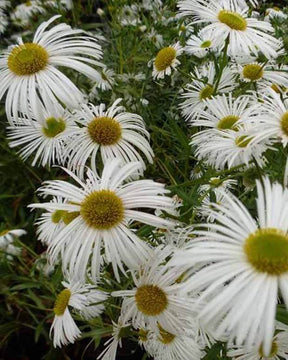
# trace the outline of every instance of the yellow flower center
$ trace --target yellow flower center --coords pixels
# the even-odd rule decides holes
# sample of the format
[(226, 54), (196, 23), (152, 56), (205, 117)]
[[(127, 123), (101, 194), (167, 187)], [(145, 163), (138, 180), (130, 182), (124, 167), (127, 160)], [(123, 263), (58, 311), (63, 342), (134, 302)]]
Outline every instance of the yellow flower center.
[(267, 228), (263, 229), (259, 229), (254, 233), (249, 235), (244, 244), (244, 251), (250, 264), (257, 270), (261, 272), (267, 273), (271, 275), (280, 275), (288, 271), (288, 234), (278, 229), (274, 228)]
[(201, 101), (212, 97), (214, 90), (212, 86), (210, 85), (205, 86), (200, 92), (199, 97), (199, 98)]
[[(275, 356), (276, 354), (277, 356), (278, 348), (278, 344), (274, 341), (273, 340), (271, 347), (270, 353), (268, 357), (268, 358), (271, 358)], [(263, 346), (262, 343), (259, 349), (259, 355), (262, 357), (267, 358), (267, 356), (264, 355), (263, 348)]]
[(146, 342), (148, 339), (148, 331), (144, 330), (145, 329), (140, 328), (138, 332), (139, 337), (142, 342)]
[(217, 123), (217, 128), (222, 130), (227, 129), (233, 129), (234, 131), (234, 124), (241, 118), (235, 115), (229, 115), (219, 120), (218, 125)]
[(162, 327), (159, 323), (158, 325), (160, 336), (159, 340), (164, 344), (170, 344), (175, 339), (175, 335), (170, 333), (163, 328)]
[(70, 223), (76, 218), (80, 215), (80, 212), (74, 211), (76, 212), (72, 212), (64, 211), (64, 213), (62, 217), (62, 219), (65, 225), (68, 225)]
[(157, 71), (162, 71), (172, 65), (173, 61), (176, 57), (176, 50), (172, 47), (165, 47), (159, 51), (155, 59), (155, 67)]
[(4, 231), (0, 232), (0, 236), (3, 236), (9, 233), (9, 230), (2, 230)]
[(46, 128), (44, 125), (42, 129), (46, 137), (50, 138), (54, 138), (55, 137), (66, 129), (66, 124), (64, 120), (60, 118), (57, 119), (53, 117), (46, 119)]
[(264, 73), (263, 67), (261, 65), (257, 64), (248, 64), (244, 66), (243, 71), (242, 73), (244, 78), (249, 80), (251, 81), (255, 81), (259, 80), (263, 77)]
[(63, 315), (68, 305), (71, 295), (71, 291), (68, 289), (64, 289), (57, 297), (54, 306), (54, 311), (55, 315), (59, 316)]
[(226, 24), (229, 27), (234, 30), (242, 31), (246, 30), (247, 26), (247, 21), (239, 14), (235, 12), (226, 10), (221, 10), (218, 15), (218, 20), (222, 23)]
[(31, 1), (27, 1), (26, 3), (25, 1), (25, 5), (28, 7), (32, 6), (32, 2)]
[(81, 205), (80, 213), (85, 221), (89, 226), (99, 230), (107, 230), (113, 227), (118, 224), (123, 220), (124, 216), (124, 208), (122, 200), (112, 191), (107, 190), (98, 190), (100, 191), (95, 191), (88, 195), (87, 195)]
[(60, 222), (62, 219), (65, 212), (64, 210), (57, 210), (53, 212), (51, 218), (52, 222), (56, 224)]
[(137, 307), (139, 311), (146, 315), (151, 316), (155, 316), (160, 314), (167, 308), (168, 302), (167, 296), (162, 289), (155, 285), (141, 285), (137, 290), (135, 297)]
[(117, 121), (112, 118), (108, 117), (97, 117), (92, 120), (88, 125), (88, 132), (92, 140), (97, 143), (104, 146), (116, 144), (121, 138), (122, 134), (122, 130), (121, 126)]
[(284, 113), (281, 118), (281, 128), (284, 134), (288, 136), (288, 111)]
[(37, 44), (33, 43), (24, 43), (13, 48), (10, 53), (8, 59), (8, 66), (11, 71), (18, 76), (34, 74), (44, 69), (47, 65), (49, 56), (46, 50), (41, 46)]
[(235, 140), (236, 147), (237, 146), (241, 148), (244, 148), (249, 144), (252, 139), (253, 138), (246, 136), (248, 135), (240, 135), (242, 136), (238, 136)]
[(199, 47), (206, 49), (204, 48), (209, 48), (211, 45), (211, 41), (209, 40), (205, 41), (201, 44), (201, 46)]
[(273, 89), (276, 93), (281, 94), (281, 90), (277, 84), (273, 84), (271, 85), (272, 91)]

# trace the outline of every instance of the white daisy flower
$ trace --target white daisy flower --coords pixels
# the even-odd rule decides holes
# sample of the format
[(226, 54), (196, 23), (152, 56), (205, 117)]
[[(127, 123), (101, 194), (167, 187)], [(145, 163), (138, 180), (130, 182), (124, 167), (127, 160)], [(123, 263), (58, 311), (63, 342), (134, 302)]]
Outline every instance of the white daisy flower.
[(236, 1), (232, 2), (228, 0), (183, 0), (178, 2), (180, 16), (191, 16), (194, 23), (209, 23), (202, 31), (209, 31), (213, 36), (212, 41), (215, 41), (216, 46), (223, 49), (226, 41), (229, 41), (228, 50), (228, 54), (234, 57), (240, 54), (244, 54), (249, 55), (251, 52), (257, 56), (259, 50), (268, 58), (277, 58), (277, 50), (281, 45), (281, 41), (269, 34), (274, 32), (273, 27), (267, 22), (248, 17), (249, 8), (241, 6)]
[[(199, 69), (195, 67), (194, 69), (194, 73), (191, 73), (194, 79), (185, 87), (185, 92), (180, 95), (186, 100), (180, 104), (180, 108), (184, 117), (188, 120), (192, 118), (197, 115), (199, 111), (203, 110), (207, 104), (203, 101), (212, 97), (215, 91), (216, 80), (218, 75), (216, 71), (215, 66), (213, 62), (208, 62), (210, 63), (204, 65)], [(237, 84), (234, 80), (235, 76), (231, 71), (230, 67), (225, 67), (222, 74), (217, 90), (219, 94), (231, 92), (235, 88)]]
[(273, 61), (268, 61), (265, 63), (256, 62), (256, 58), (248, 57), (237, 58), (237, 65), (233, 66), (232, 70), (235, 74), (239, 74), (242, 81), (249, 83), (257, 83), (257, 90), (262, 93), (266, 93), (267, 87), (271, 87), (277, 92), (280, 87), (288, 88), (288, 73), (285, 71), (288, 71), (288, 66), (275, 64)]
[(21, 229), (15, 229), (13, 230), (4, 230), (0, 232), (0, 249), (6, 253), (9, 254), (14, 255), (18, 255), (20, 250), (19, 248), (14, 246), (13, 243), (15, 239), (26, 234), (27, 233), (25, 230)]
[(27, 1), (21, 4), (17, 5), (10, 15), (11, 19), (14, 24), (22, 26), (26, 26), (30, 24), (31, 18), (35, 15), (42, 14), (46, 12), (42, 5), (42, 2), (37, 0), (30, 0), (32, 1)]
[(161, 10), (161, 8), (163, 5), (162, 1), (160, 0), (142, 0), (142, 5), (143, 9), (150, 11)]
[(140, 23), (139, 14), (140, 7), (138, 5), (134, 4), (130, 5), (124, 5), (120, 13), (119, 19), (122, 26), (136, 26)]
[(176, 44), (165, 47), (160, 50), (153, 61), (153, 70), (152, 75), (154, 79), (163, 79), (166, 75), (170, 76), (173, 70), (177, 69), (176, 68), (180, 63), (180, 62), (177, 58), (184, 50), (180, 45), (178, 41)]
[(273, 90), (269, 89), (263, 96), (263, 102), (261, 105), (263, 111), (262, 120), (262, 125), (259, 132), (255, 138), (259, 140), (270, 139), (274, 139), (282, 142), (284, 148), (286, 147), (288, 142), (288, 102), (287, 98), (282, 100), (282, 97)]
[(121, 348), (122, 346), (122, 338), (123, 334), (122, 334), (129, 325), (130, 327), (130, 323), (123, 323), (121, 318), (120, 316), (117, 323), (113, 322), (113, 328), (112, 337), (105, 342), (104, 344), (105, 348), (102, 352), (97, 358), (97, 360), (99, 359), (106, 360), (115, 360), (116, 358), (118, 346)]
[(204, 34), (201, 30), (197, 35), (190, 35), (189, 39), (187, 40), (185, 48), (184, 48), (186, 53), (193, 55), (197, 57), (202, 58), (206, 56), (210, 49), (212, 50), (216, 48), (213, 47), (213, 42), (211, 41), (212, 37), (209, 33), (205, 31)]
[(70, 307), (74, 308), (84, 319), (88, 319), (99, 316), (105, 308), (102, 302), (106, 300), (107, 296), (104, 292), (97, 290), (95, 286), (83, 283), (77, 279), (73, 278), (67, 282), (63, 281), (62, 283), (65, 288), (57, 296), (54, 307), (54, 319), (50, 329), (50, 337), (53, 332), (53, 343), (54, 347), (60, 347), (69, 343), (74, 343), (75, 340), (81, 336), (81, 332), (74, 321), (70, 313), (69, 308)]
[(260, 105), (256, 103), (251, 107), (252, 99), (250, 96), (240, 96), (234, 99), (232, 93), (219, 95), (211, 99), (204, 100), (205, 107), (203, 110), (199, 110), (197, 118), (190, 119), (189, 123), (193, 126), (203, 126), (209, 128), (214, 128), (220, 130), (237, 130), (238, 124), (253, 123), (251, 122), (259, 123), (261, 119)]
[(154, 255), (144, 266), (140, 267), (138, 271), (132, 273), (133, 279), (135, 286), (132, 290), (123, 290), (112, 292), (112, 296), (125, 298), (122, 304), (121, 314), (123, 321), (127, 322), (131, 320), (132, 326), (137, 329), (146, 328), (157, 330), (159, 322), (168, 331), (175, 333), (175, 331), (180, 334), (185, 331), (185, 319), (193, 313), (193, 309), (192, 300), (180, 293), (182, 287), (182, 283), (177, 283), (177, 281), (183, 273), (182, 269), (177, 269), (169, 268), (163, 264), (166, 258), (171, 255), (171, 248), (161, 246), (154, 250)]
[(287, 14), (283, 12), (280, 8), (275, 6), (276, 7), (266, 9), (265, 16), (264, 20), (267, 21), (271, 21), (269, 20), (277, 18), (282, 19), (287, 19)]
[[(8, 118), (17, 117), (19, 111), (30, 114), (30, 106), (35, 114), (36, 101), (37, 95), (41, 96), (43, 100), (48, 99), (54, 100), (56, 98), (68, 106), (72, 107), (76, 107), (84, 101), (82, 93), (77, 88), (70, 79), (57, 69), (58, 66), (64, 66), (75, 70), (87, 76), (96, 82), (100, 77), (100, 73), (89, 65), (103, 65), (97, 61), (101, 58), (102, 54), (101, 48), (96, 39), (90, 36), (87, 36), (83, 30), (74, 30), (68, 25), (61, 23), (48, 30), (48, 26), (61, 16), (56, 15), (48, 21), (41, 24), (36, 31), (32, 42), (24, 43), (19, 38), (19, 45), (15, 45), (3, 52), (0, 58), (0, 100), (7, 91), (6, 102), (6, 114)], [(36, 90), (38, 87), (40, 94)]]
[(227, 200), (223, 205), (215, 205), (212, 211), (217, 223), (199, 229), (193, 232), (199, 237), (193, 239), (185, 250), (179, 250), (172, 262), (175, 265), (185, 266), (195, 267), (196, 272), (185, 282), (187, 291), (203, 291), (199, 299), (199, 304), (209, 297), (209, 302), (202, 303), (203, 307), (199, 314), (200, 322), (212, 330), (216, 338), (229, 335), (230, 340), (235, 339), (236, 345), (255, 346), (262, 345), (263, 355), (267, 357), (271, 352), (274, 333), (276, 307), (279, 287), (285, 304), (288, 305), (288, 238), (287, 234), (288, 226), (288, 189), (283, 189), (281, 185), (277, 183), (271, 184), (268, 178), (263, 178), (263, 188), (260, 182), (256, 181), (258, 193), (257, 206), (257, 222), (250, 214), (243, 204), (231, 194), (224, 194)]
[(191, 144), (196, 147), (196, 157), (200, 160), (204, 160), (205, 163), (217, 169), (223, 169), (227, 166), (229, 168), (243, 164), (249, 166), (249, 162), (254, 159), (260, 167), (264, 166), (266, 160), (263, 154), (269, 147), (268, 144), (268, 140), (262, 140), (257, 138), (257, 135), (260, 130), (260, 126), (250, 125), (252, 126), (246, 126), (238, 131), (228, 130), (221, 130), (215, 129), (200, 131), (192, 137)]
[(287, 359), (288, 355), (288, 327), (281, 323), (277, 322), (276, 327), (276, 332), (272, 342), (270, 353), (268, 356), (264, 356), (262, 344), (260, 347), (256, 346), (252, 347), (248, 349), (243, 346), (234, 347), (227, 352), (227, 355), (234, 360), (276, 360)]
[(8, 19), (6, 15), (5, 15), (0, 12), (0, 34), (4, 33), (8, 25)]
[(147, 337), (147, 341), (142, 342), (143, 346), (150, 355), (156, 360), (198, 360), (202, 358), (205, 354), (200, 348), (195, 339), (195, 334), (179, 334), (171, 333), (167, 331), (158, 323), (158, 331), (150, 331)]
[(101, 79), (98, 80), (95, 84), (91, 90), (91, 92), (95, 91), (95, 89), (99, 89), (103, 91), (111, 90), (115, 82), (115, 72), (111, 69), (104, 68), (101, 73)]
[(153, 27), (150, 32), (146, 35), (149, 40), (153, 43), (154, 43), (157, 48), (159, 48), (163, 47), (164, 41), (163, 37), (160, 33), (159, 35)]
[(30, 207), (56, 211), (57, 210), (65, 210), (72, 213), (79, 212), (79, 216), (63, 228), (52, 241), (48, 249), (51, 256), (52, 264), (62, 253), (63, 268), (74, 269), (76, 273), (84, 275), (88, 264), (91, 264), (91, 272), (94, 279), (99, 275), (102, 258), (101, 251), (104, 246), (105, 252), (105, 262), (111, 263), (116, 277), (119, 281), (118, 267), (124, 274), (123, 262), (128, 268), (135, 269), (149, 258), (151, 250), (147, 244), (137, 236), (133, 230), (128, 227), (131, 222), (136, 221), (160, 228), (166, 228), (173, 227), (174, 223), (143, 211), (144, 208), (161, 209), (171, 212), (173, 208), (173, 199), (163, 196), (170, 191), (164, 189), (164, 185), (150, 180), (138, 180), (122, 185), (126, 179), (138, 172), (141, 167), (141, 163), (130, 163), (120, 167), (120, 162), (114, 159), (106, 163), (101, 177), (87, 169), (87, 178), (84, 182), (67, 169), (67, 174), (77, 182), (78, 187), (62, 180), (49, 181), (40, 189), (40, 193), (45, 196), (49, 195), (62, 197), (66, 203), (52, 203), (32, 204)]
[(67, 167), (78, 174), (83, 178), (85, 166), (91, 156), (91, 169), (97, 173), (96, 164), (97, 155), (100, 151), (103, 164), (113, 158), (121, 159), (123, 163), (128, 163), (132, 161), (139, 161), (142, 165), (142, 170), (138, 171), (141, 176), (146, 167), (145, 163), (142, 157), (142, 153), (149, 163), (153, 163), (153, 151), (149, 143), (149, 134), (145, 127), (142, 117), (136, 114), (125, 112), (123, 106), (118, 106), (122, 99), (117, 99), (106, 111), (104, 103), (98, 106), (82, 104), (81, 110), (73, 112), (74, 118), (82, 125), (73, 131), (73, 137), (67, 145), (65, 156), (67, 160)]
[(70, 113), (59, 104), (60, 103), (48, 103), (44, 106), (39, 103), (37, 114), (34, 114), (33, 118), (19, 117), (13, 121), (14, 125), (7, 127), (9, 144), (10, 148), (18, 147), (20, 148), (18, 152), (24, 161), (34, 155), (32, 166), (38, 164), (44, 167), (46, 165), (50, 166), (56, 163), (61, 163), (63, 160), (63, 151), (67, 140), (72, 133), (74, 131), (78, 128)]
[(140, 82), (146, 79), (146, 75), (142, 72), (137, 73), (133, 73), (129, 72), (130, 73), (117, 74), (117, 78), (122, 81), (126, 83), (134, 81)]

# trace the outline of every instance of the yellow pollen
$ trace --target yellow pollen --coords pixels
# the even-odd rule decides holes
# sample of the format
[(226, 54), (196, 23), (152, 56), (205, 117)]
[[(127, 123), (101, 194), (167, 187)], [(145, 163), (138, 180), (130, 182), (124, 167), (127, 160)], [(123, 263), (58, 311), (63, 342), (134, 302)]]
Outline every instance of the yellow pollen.
[(172, 65), (173, 61), (176, 57), (176, 50), (172, 47), (165, 47), (159, 51), (155, 59), (155, 67), (157, 71), (162, 71)]
[(55, 315), (59, 316), (63, 315), (68, 305), (71, 295), (71, 291), (68, 289), (64, 289), (57, 297), (54, 306), (54, 311)]
[(31, 75), (36, 73), (44, 69), (48, 63), (49, 56), (46, 50), (41, 46), (37, 44), (33, 43), (24, 43), (13, 48), (10, 53), (8, 59), (8, 66), (11, 71), (15, 74), (19, 76), (27, 75)]
[(81, 205), (80, 213), (85, 221), (89, 226), (99, 230), (107, 230), (119, 224), (123, 220), (124, 216), (124, 207), (121, 198), (116, 195), (113, 191), (107, 190), (98, 190), (100, 191), (95, 191), (88, 195), (87, 195)]
[(218, 20), (222, 23), (226, 24), (229, 27), (234, 30), (242, 31), (246, 30), (247, 26), (247, 21), (239, 14), (235, 12), (226, 10), (221, 10), (218, 15)]
[(265, 228), (257, 230), (255, 233), (249, 235), (244, 244), (244, 251), (249, 262), (257, 271), (267, 273), (270, 275), (280, 275), (288, 271), (288, 234), (276, 228)]
[(63, 119), (59, 118), (57, 119), (53, 117), (46, 119), (46, 128), (44, 125), (42, 129), (46, 137), (50, 138), (54, 138), (55, 137), (59, 134), (65, 130), (66, 126), (65, 122)]
[(146, 342), (148, 339), (148, 333), (150, 332), (143, 329), (141, 327), (138, 332), (139, 337), (142, 342)]
[(288, 111), (284, 113), (281, 118), (281, 128), (283, 132), (287, 137), (288, 135)]
[[(277, 355), (278, 349), (278, 345), (274, 340), (271, 345), (271, 347), (270, 354), (269, 354), (268, 358), (272, 358), (273, 357), (276, 355)], [(259, 355), (262, 357), (267, 358), (267, 356), (264, 355), (263, 347), (262, 343), (259, 349)]]
[(209, 40), (205, 41), (201, 44), (201, 46), (199, 47), (206, 49), (204, 48), (209, 48), (211, 45), (211, 41)]
[(25, 5), (28, 7), (32, 6), (32, 2), (31, 1), (27, 1), (26, 3), (25, 1)]
[(249, 144), (252, 139), (252, 138), (245, 135), (240, 135), (242, 136), (238, 136), (235, 140), (236, 147), (237, 146), (241, 148), (244, 148)]
[(273, 84), (271, 85), (272, 91), (273, 89), (276, 93), (281, 94), (281, 90), (277, 84)]
[(233, 129), (234, 131), (235, 127), (234, 126), (236, 122), (241, 118), (235, 115), (229, 115), (219, 120), (218, 125), (217, 123), (217, 128), (222, 130), (227, 129)]
[(59, 223), (62, 219), (65, 212), (64, 210), (57, 210), (53, 212), (51, 218), (52, 222), (55, 223)]
[(137, 290), (135, 297), (136, 303), (138, 310), (142, 312), (145, 315), (151, 316), (155, 316), (160, 314), (166, 309), (168, 304), (168, 300), (166, 295), (164, 291), (155, 285), (141, 285)]
[(175, 335), (170, 333), (163, 328), (162, 327), (159, 323), (158, 325), (160, 336), (159, 340), (164, 344), (170, 344), (175, 339)]
[(212, 97), (214, 90), (212, 86), (210, 85), (205, 86), (200, 92), (199, 97), (199, 98), (201, 101)]
[(244, 78), (249, 80), (252, 81), (256, 81), (261, 79), (262, 77), (263, 79), (264, 72), (263, 68), (261, 65), (257, 64), (248, 64), (244, 66), (242, 74)]
[(9, 230), (2, 230), (4, 231), (0, 232), (0, 236), (3, 236), (9, 233)]
[(72, 212), (64, 211), (64, 213), (62, 217), (62, 219), (65, 225), (68, 225), (70, 223), (76, 218), (80, 215), (80, 212), (74, 211), (76, 212)]
[(121, 126), (117, 121), (112, 118), (108, 117), (97, 117), (92, 120), (88, 125), (88, 132), (92, 140), (98, 144), (106, 146), (116, 144), (121, 138), (122, 134), (122, 130)]

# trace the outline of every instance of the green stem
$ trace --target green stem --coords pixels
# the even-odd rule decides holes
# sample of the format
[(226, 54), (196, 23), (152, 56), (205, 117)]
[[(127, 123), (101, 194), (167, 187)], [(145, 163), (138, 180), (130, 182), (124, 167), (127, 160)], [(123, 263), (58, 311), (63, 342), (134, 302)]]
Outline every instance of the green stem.
[(216, 94), (219, 86), (220, 81), (222, 77), (224, 69), (227, 64), (227, 54), (229, 42), (229, 36), (228, 36), (225, 41), (225, 47), (224, 47), (222, 60), (220, 66), (219, 75), (215, 85), (214, 94)]

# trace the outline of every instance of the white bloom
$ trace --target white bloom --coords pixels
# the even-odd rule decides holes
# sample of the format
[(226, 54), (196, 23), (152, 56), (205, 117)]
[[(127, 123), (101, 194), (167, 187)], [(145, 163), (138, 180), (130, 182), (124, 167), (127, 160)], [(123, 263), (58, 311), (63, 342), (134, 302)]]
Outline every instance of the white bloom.
[(244, 54), (249, 55), (251, 52), (257, 56), (259, 50), (268, 58), (273, 58), (277, 57), (277, 50), (281, 45), (281, 41), (270, 35), (274, 30), (269, 23), (252, 18), (248, 18), (248, 7), (240, 6), (236, 1), (232, 2), (229, 0), (181, 0), (178, 4), (181, 16), (192, 16), (194, 23), (209, 23), (202, 31), (207, 31), (214, 36), (212, 41), (215, 41), (217, 47), (224, 48), (226, 41), (229, 41), (228, 50), (228, 54), (234, 57), (240, 54)]
[(57, 163), (61, 163), (63, 160), (63, 151), (67, 140), (74, 130), (78, 128), (71, 116), (71, 114), (67, 111), (58, 103), (48, 103), (43, 107), (40, 103), (35, 114), (34, 114), (32, 118), (22, 117), (14, 118), (13, 125), (7, 128), (8, 134), (9, 146), (13, 148), (18, 147), (20, 148), (18, 152), (24, 161), (25, 160), (34, 155), (32, 166), (35, 166), (37, 163), (42, 166), (51, 165)]
[(141, 81), (146, 79), (146, 75), (142, 72), (138, 72), (140, 73), (129, 73), (119, 74), (117, 75), (118, 79), (124, 82)]
[(250, 214), (243, 204), (231, 194), (224, 194), (226, 200), (223, 205), (215, 205), (211, 212), (216, 220), (215, 224), (198, 225), (205, 228), (194, 231), (198, 238), (192, 240), (185, 250), (179, 250), (171, 264), (181, 266), (190, 266), (190, 270), (195, 272), (186, 283), (186, 291), (203, 291), (198, 301), (203, 306), (199, 314), (201, 323), (210, 328), (217, 339), (228, 334), (231, 341), (235, 339), (236, 345), (244, 344), (246, 348), (262, 345), (264, 355), (268, 356), (271, 352), (274, 333), (276, 307), (278, 294), (278, 288), (281, 292), (284, 302), (288, 306), (288, 190), (276, 183), (271, 184), (268, 178), (263, 178), (264, 187), (257, 181), (258, 198), (257, 203), (257, 222)]
[(16, 25), (25, 26), (29, 25), (29, 24), (31, 20), (32, 16), (45, 13), (45, 10), (42, 5), (41, 1), (37, 0), (30, 0), (32, 1), (27, 1), (24, 3), (17, 5), (11, 14), (11, 19)]
[(149, 134), (145, 127), (142, 117), (136, 114), (125, 112), (123, 107), (118, 105), (122, 99), (117, 99), (106, 111), (104, 103), (97, 106), (90, 104), (83, 104), (81, 110), (74, 112), (74, 118), (81, 126), (74, 131), (73, 137), (67, 146), (65, 154), (67, 161), (67, 167), (75, 171), (83, 177), (85, 167), (91, 155), (91, 167), (94, 172), (97, 172), (96, 167), (97, 152), (101, 152), (101, 158), (104, 164), (109, 160), (113, 158), (121, 159), (123, 163), (128, 163), (132, 161), (140, 161), (143, 169), (138, 172), (143, 175), (143, 171), (146, 167), (145, 163), (139, 151), (143, 154), (150, 164), (153, 162), (153, 151), (149, 143)]
[(192, 333), (182, 334), (171, 333), (167, 331), (158, 323), (158, 329), (155, 331), (150, 331), (147, 337), (147, 341), (142, 342), (143, 346), (152, 357), (156, 360), (198, 360), (202, 358), (205, 354), (200, 348), (195, 340), (196, 336)]
[(183, 273), (182, 269), (175, 269), (167, 267), (163, 263), (167, 257), (171, 255), (171, 248), (161, 246), (154, 250), (154, 255), (144, 266), (140, 267), (138, 271), (132, 273), (135, 286), (132, 290), (123, 290), (112, 292), (112, 296), (121, 297), (125, 297), (122, 306), (121, 315), (124, 321), (131, 321), (134, 328), (138, 329), (147, 327), (155, 331), (158, 327), (158, 323), (170, 332), (180, 334), (185, 331), (185, 319), (193, 314), (193, 302), (186, 296), (180, 293), (183, 284), (177, 284), (176, 282)]
[(276, 327), (277, 332), (274, 337), (272, 343), (270, 353), (268, 357), (264, 356), (262, 346), (255, 346), (248, 349), (243, 346), (234, 347), (229, 350), (227, 354), (230, 357), (234, 360), (276, 360), (287, 359), (288, 355), (288, 326), (277, 322)]
[(1, 10), (0, 13), (0, 34), (4, 32), (6, 30), (8, 23), (8, 19), (6, 15), (1, 13)]
[(131, 325), (128, 323), (123, 323), (121, 318), (120, 316), (117, 323), (113, 322), (113, 328), (112, 337), (105, 342), (104, 344), (105, 348), (102, 352), (97, 358), (97, 360), (99, 359), (106, 360), (115, 360), (116, 358), (118, 346), (122, 347), (122, 336), (121, 332), (125, 331), (126, 326), (127, 327)]
[(211, 99), (204, 100), (204, 104), (205, 108), (203, 110), (199, 110), (197, 118), (191, 118), (189, 122), (192, 126), (203, 126), (207, 128), (213, 128), (221, 130), (228, 130), (226, 129), (236, 130), (239, 124), (245, 124), (255, 122), (256, 124), (260, 122), (262, 118), (259, 104), (251, 105), (252, 100), (250, 96), (240, 96), (234, 100), (232, 93), (228, 94), (219, 95)]
[[(185, 100), (180, 104), (180, 108), (182, 111), (182, 115), (188, 120), (192, 118), (198, 114), (198, 112), (204, 109), (206, 105), (205, 100), (210, 98), (214, 95), (216, 82), (217, 74), (214, 63), (210, 62), (204, 65), (199, 69), (195, 67), (194, 69), (194, 73), (191, 73), (194, 79), (186, 86), (185, 91), (181, 96)], [(225, 67), (222, 74), (217, 90), (218, 94), (231, 92), (237, 85), (234, 80), (235, 76), (231, 71), (230, 67)]]
[(162, 35), (157, 33), (155, 29), (153, 28), (148, 34), (147, 32), (147, 37), (151, 42), (155, 44), (156, 47), (159, 48), (163, 47), (164, 41), (164, 40)]
[(264, 94), (267, 90), (267, 87), (275, 88), (276, 91), (282, 87), (287, 88), (288, 86), (288, 66), (282, 65), (278, 65), (272, 61), (269, 61), (265, 63), (256, 62), (256, 58), (248, 57), (240, 57), (236, 59), (237, 64), (232, 67), (234, 73), (240, 75), (240, 79), (245, 82), (250, 83), (257, 83), (257, 90)]
[(265, 16), (264, 20), (266, 21), (270, 21), (271, 19), (278, 18), (283, 19), (287, 19), (287, 14), (283, 12), (280, 8), (276, 7), (272, 7), (274, 8), (270, 8), (266, 9)]
[(95, 286), (83, 283), (76, 278), (72, 278), (66, 282), (62, 282), (65, 289), (60, 292), (56, 299), (54, 307), (54, 312), (55, 316), (50, 331), (50, 336), (53, 332), (53, 343), (54, 347), (60, 347), (69, 343), (74, 343), (75, 340), (80, 337), (81, 333), (70, 313), (69, 308), (70, 307), (74, 308), (84, 319), (88, 319), (99, 316), (104, 309), (104, 305), (100, 303), (106, 300), (107, 296), (104, 292), (97, 290)]
[(185, 48), (185, 52), (192, 55), (202, 58), (206, 56), (210, 49), (212, 50), (216, 48), (213, 47), (213, 42), (211, 41), (212, 37), (209, 33), (205, 31), (204, 34), (201, 30), (196, 37), (196, 35), (190, 35), (189, 39), (187, 40)]
[(134, 4), (132, 5), (124, 5), (121, 11), (119, 11), (120, 15), (119, 18), (121, 25), (126, 26), (135, 26), (139, 25), (140, 21), (138, 14), (140, 9), (138, 5)]
[(91, 90), (91, 92), (95, 91), (95, 89), (100, 89), (103, 91), (111, 90), (114, 83), (115, 83), (115, 78), (114, 80), (115, 74), (115, 73), (113, 70), (104, 68), (101, 73), (101, 77), (95, 84)]
[(106, 163), (101, 177), (87, 169), (87, 179), (83, 181), (66, 169), (66, 173), (78, 183), (78, 187), (62, 180), (49, 181), (40, 189), (40, 193), (45, 196), (49, 195), (62, 197), (66, 203), (52, 203), (33, 204), (29, 207), (38, 208), (43, 208), (47, 210), (65, 210), (72, 213), (77, 211), (80, 215), (62, 229), (52, 241), (48, 249), (51, 256), (52, 264), (61, 254), (64, 268), (74, 269), (76, 273), (84, 275), (88, 264), (91, 264), (91, 271), (93, 278), (99, 277), (100, 266), (103, 258), (101, 252), (102, 248), (105, 248), (105, 261), (112, 264), (115, 275), (119, 280), (118, 268), (125, 273), (123, 263), (130, 268), (136, 268), (150, 256), (151, 251), (148, 245), (135, 234), (128, 226), (132, 221), (137, 221), (161, 228), (173, 227), (173, 222), (157, 217), (142, 210), (133, 210), (145, 208), (162, 209), (171, 212), (173, 207), (173, 200), (163, 195), (170, 191), (165, 190), (164, 185), (150, 180), (143, 180), (133, 181), (124, 185), (122, 183), (140, 169), (141, 163), (130, 163), (120, 167), (119, 161), (115, 160)]
[(152, 75), (154, 79), (163, 79), (166, 75), (170, 76), (173, 68), (174, 71), (176, 68), (180, 63), (180, 62), (177, 58), (184, 50), (180, 45), (178, 41), (177, 43), (161, 49), (157, 54), (154, 60), (153, 61), (153, 70)]
[[(7, 91), (6, 102), (6, 114), (9, 119), (17, 116), (19, 111), (30, 114), (30, 106), (35, 114), (36, 100), (37, 96), (41, 97), (43, 101), (56, 98), (68, 106), (75, 107), (84, 100), (82, 94), (72, 82), (72, 81), (56, 68), (60, 66), (68, 67), (81, 73), (96, 81), (100, 78), (100, 73), (89, 65), (103, 65), (97, 61), (101, 58), (102, 54), (101, 48), (96, 39), (86, 35), (83, 30), (74, 30), (68, 25), (61, 23), (47, 30), (48, 26), (60, 16), (56, 15), (48, 21), (41, 24), (36, 31), (32, 42), (24, 43), (19, 38), (19, 45), (15, 45), (7, 50), (4, 51), (0, 58), (0, 98), (2, 98)], [(40, 95), (36, 90), (38, 87)]]
[(4, 230), (0, 232), (0, 249), (4, 250), (4, 252), (6, 248), (14, 242), (15, 236), (16, 238), (26, 234), (27, 233), (25, 230), (21, 229), (15, 229), (13, 230)]
[(249, 163), (254, 158), (260, 167), (264, 165), (266, 160), (263, 154), (268, 148), (268, 140), (262, 140), (257, 138), (258, 133), (262, 127), (258, 126), (253, 125), (244, 127), (238, 130), (240, 131), (214, 129), (201, 131), (192, 137), (191, 144), (196, 147), (196, 155), (198, 159), (206, 161), (205, 163), (217, 169), (223, 169), (227, 166), (229, 168), (243, 164), (249, 165)]
[(263, 101), (264, 101), (261, 105), (263, 111), (262, 120), (262, 125), (256, 137), (257, 140), (274, 139), (282, 142), (283, 146), (286, 147), (288, 142), (288, 102), (287, 98), (282, 100), (281, 96), (274, 91), (270, 89), (263, 96)]
[(150, 11), (160, 10), (163, 5), (161, 0), (142, 0), (142, 5), (143, 9)]

